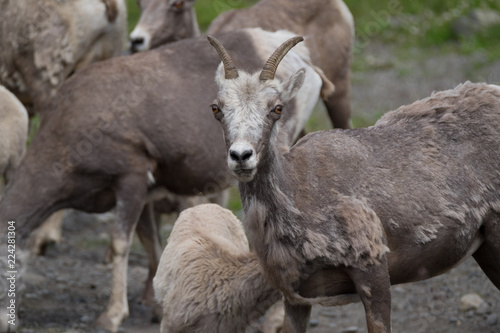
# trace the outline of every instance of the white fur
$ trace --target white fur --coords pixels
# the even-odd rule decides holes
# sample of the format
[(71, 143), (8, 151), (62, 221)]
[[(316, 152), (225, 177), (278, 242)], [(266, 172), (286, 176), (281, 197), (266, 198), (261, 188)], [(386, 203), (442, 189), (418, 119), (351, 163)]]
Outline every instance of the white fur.
[[(28, 115), (26, 109), (18, 99), (8, 90), (4, 87), (0, 85), (0, 180), (4, 175), (8, 178), (12, 177), (24, 154), (25, 150), (28, 133)], [(6, 182), (10, 179), (5, 179)]]
[[(311, 97), (317, 95), (318, 89), (321, 89), (322, 83), (321, 77), (313, 68), (311, 64), (309, 49), (305, 46), (305, 43), (299, 43), (288, 53), (280, 64), (276, 73), (276, 77), (286, 78), (287, 79), (301, 68), (306, 68), (306, 76), (300, 92), (301, 93), (296, 95), (295, 100), (298, 112), (296, 122), (292, 124), (285, 124), (283, 125), (292, 127), (284, 129), (294, 133), (293, 137), (297, 138), (310, 116), (319, 98)], [(285, 30), (280, 30), (273, 33), (270, 33), (259, 28), (252, 29), (252, 37), (256, 46), (256, 50), (260, 57), (267, 60), (274, 50), (280, 46), (282, 42), (297, 35), (292, 32)]]
[(491, 84), (489, 86), (499, 91), (500, 93), (500, 86), (499, 85)]
[[(291, 116), (286, 115), (292, 110), (283, 110), (283, 117), (277, 125), (277, 131), (281, 133), (280, 138), (284, 146), (290, 147), (296, 139), (306, 123), (320, 97), (322, 82), (321, 76), (316, 73), (311, 64), (308, 49), (302, 44), (298, 44), (288, 52), (279, 65), (274, 80), (260, 81), (260, 71), (250, 74), (239, 70), (239, 76), (234, 79), (225, 79), (225, 75), (222, 65), (217, 69), (216, 81), (220, 91), (216, 100), (224, 115), (223, 122), (227, 124), (228, 132), (227, 139), (231, 144), (228, 154), (228, 165), (234, 176), (241, 181), (247, 181), (252, 179), (256, 171), (256, 167), (260, 158), (260, 139), (264, 126), (271, 121), (268, 115), (278, 105), (287, 105), (288, 100), (281, 100), (295, 97), (295, 114)], [(283, 42), (296, 35), (284, 30), (272, 33), (257, 28), (249, 30), (258, 54), (262, 60), (262, 65)], [(239, 163), (231, 158), (231, 150), (241, 153), (246, 150), (252, 151), (252, 157)], [(287, 82), (294, 82), (290, 87), (299, 87), (299, 89), (287, 89)], [(241, 169), (248, 170), (242, 173)], [(301, 69), (305, 70), (305, 75)]]
[(130, 40), (132, 41), (141, 38), (143, 39), (143, 43), (141, 44), (136, 45), (135, 47), (137, 51), (145, 51), (149, 49), (150, 47), (151, 38), (151, 34), (142, 26), (138, 24), (130, 34)]
[(338, 0), (338, 6), (341, 12), (342, 17), (348, 22), (351, 31), (352, 37), (353, 42), (354, 42), (355, 34), (355, 30), (354, 19), (352, 14), (347, 6), (342, 0)]

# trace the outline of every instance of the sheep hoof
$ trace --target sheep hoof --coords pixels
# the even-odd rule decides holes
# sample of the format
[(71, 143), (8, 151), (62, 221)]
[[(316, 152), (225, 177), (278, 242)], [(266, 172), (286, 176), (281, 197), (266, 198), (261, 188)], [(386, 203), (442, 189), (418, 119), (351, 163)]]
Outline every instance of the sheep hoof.
[(59, 230), (58, 234), (57, 231), (54, 233), (50, 231), (46, 232), (47, 230), (40, 229), (39, 231), (35, 233), (30, 241), (30, 245), (29, 246), (33, 255), (40, 256), (46, 255), (48, 246), (60, 243), (62, 238)]
[(102, 313), (99, 317), (95, 324), (97, 333), (117, 333), (118, 331), (119, 326), (121, 322), (121, 319), (116, 316), (112, 318), (106, 313)]

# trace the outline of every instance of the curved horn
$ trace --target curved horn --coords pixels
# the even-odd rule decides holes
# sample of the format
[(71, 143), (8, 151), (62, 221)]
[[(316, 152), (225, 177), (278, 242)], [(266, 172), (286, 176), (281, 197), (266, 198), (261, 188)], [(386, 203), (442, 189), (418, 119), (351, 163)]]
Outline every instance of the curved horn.
[(263, 69), (260, 75), (260, 80), (270, 80), (274, 79), (275, 73), (279, 64), (283, 58), (288, 52), (288, 51), (298, 43), (304, 40), (304, 38), (299, 36), (297, 37), (293, 37), (289, 39), (281, 45), (276, 50), (267, 61), (263, 68)]
[(211, 45), (214, 47), (222, 61), (224, 66), (225, 78), (228, 79), (233, 79), (238, 78), (238, 70), (229, 54), (223, 46), (214, 36), (208, 35), (207, 38)]

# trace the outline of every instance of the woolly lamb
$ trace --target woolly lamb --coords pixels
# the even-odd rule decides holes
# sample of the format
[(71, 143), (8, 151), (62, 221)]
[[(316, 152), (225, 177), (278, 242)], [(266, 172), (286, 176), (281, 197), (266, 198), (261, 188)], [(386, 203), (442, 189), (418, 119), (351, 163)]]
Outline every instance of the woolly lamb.
[(157, 274), (154, 279), (155, 294), (158, 301), (163, 307), (163, 315), (161, 327), (161, 333), (188, 332), (192, 333), (223, 332), (233, 333), (244, 332), (249, 323), (259, 317), (272, 305), (281, 298), (281, 293), (268, 285), (264, 278), (257, 257), (249, 251), (249, 246), (240, 221), (228, 210), (214, 204), (204, 204), (183, 211), (176, 222), (160, 261)]

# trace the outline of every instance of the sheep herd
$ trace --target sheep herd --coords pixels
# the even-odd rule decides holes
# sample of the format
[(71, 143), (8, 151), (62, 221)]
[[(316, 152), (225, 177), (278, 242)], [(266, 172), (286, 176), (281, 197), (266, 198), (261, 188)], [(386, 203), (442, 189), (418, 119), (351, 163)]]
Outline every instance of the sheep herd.
[[(354, 36), (353, 17), (342, 0), (312, 0), (307, 3), (289, 0), (261, 0), (249, 8), (221, 13), (201, 37), (192, 0), (140, 0), (142, 15), (129, 40), (133, 55), (117, 56), (123, 51), (126, 31), (126, 10), (124, 0), (43, 0), (32, 6), (25, 0), (0, 2), (0, 118), (0, 169), (6, 185), (0, 200), (1, 279), (15, 278), (18, 292), (21, 288), (27, 256), (39, 253), (45, 241), (59, 238), (63, 209), (71, 208), (93, 213), (113, 212), (115, 218), (111, 230), (112, 286), (108, 306), (94, 324), (101, 329), (116, 333), (129, 313), (127, 298), (127, 268), (132, 237), (136, 231), (149, 259), (149, 273), (142, 298), (149, 307), (161, 306), (161, 332), (243, 332), (277, 302), (285, 308), (275, 312), (283, 332), (306, 332), (312, 305), (334, 306), (360, 300), (363, 304), (369, 333), (391, 332), (391, 285), (422, 280), (444, 273), (471, 255), (495, 286), (500, 288), (500, 157), (496, 156), (500, 140), (500, 86), (466, 83), (388, 113), (370, 128), (350, 130), (350, 67)], [(14, 332), (22, 324), (17, 317), (21, 296), (20, 292), (1, 295), (0, 332)], [(304, 126), (318, 101), (324, 104), (335, 130), (303, 134)], [(237, 180), (244, 216), (242, 223), (225, 208), (227, 189)], [(163, 252), (157, 217), (160, 213), (180, 212)], [(27, 148), (28, 114), (39, 114), (41, 125)]]

